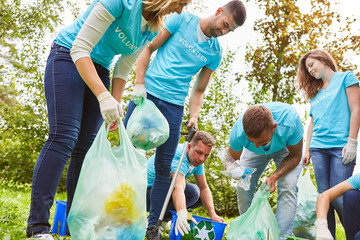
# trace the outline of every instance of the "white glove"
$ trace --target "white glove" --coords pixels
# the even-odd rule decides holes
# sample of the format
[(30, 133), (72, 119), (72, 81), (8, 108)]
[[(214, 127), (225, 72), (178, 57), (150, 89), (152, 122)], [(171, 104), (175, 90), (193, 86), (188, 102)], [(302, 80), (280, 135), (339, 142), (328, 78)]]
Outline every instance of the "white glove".
[(327, 220), (325, 219), (317, 219), (314, 224), (315, 224), (316, 230), (316, 239), (319, 240), (334, 240), (333, 237), (328, 228)]
[(119, 123), (120, 121), (120, 117), (124, 117), (123, 111), (120, 103), (107, 91), (106, 91), (102, 93), (97, 97), (100, 105), (100, 110), (103, 118), (105, 122), (110, 123), (117, 120)]
[(134, 87), (134, 88), (131, 95), (131, 100), (134, 101), (135, 94), (136, 95), (141, 95), (145, 98), (147, 98), (147, 96), (145, 86), (144, 84), (136, 84)]
[(356, 155), (356, 148), (357, 140), (350, 138), (348, 138), (348, 141), (344, 148), (343, 147), (342, 154), (342, 162), (345, 164), (347, 164), (351, 162), (355, 159)]
[[(175, 227), (175, 233), (177, 236), (179, 231), (182, 236), (183, 236), (188, 233), (191, 229), (190, 230), (190, 226), (187, 221), (187, 216), (188, 212), (186, 209), (182, 209), (177, 212), (177, 219)], [(197, 221), (193, 218), (192, 217), (192, 222), (194, 222), (194, 224), (197, 224)]]

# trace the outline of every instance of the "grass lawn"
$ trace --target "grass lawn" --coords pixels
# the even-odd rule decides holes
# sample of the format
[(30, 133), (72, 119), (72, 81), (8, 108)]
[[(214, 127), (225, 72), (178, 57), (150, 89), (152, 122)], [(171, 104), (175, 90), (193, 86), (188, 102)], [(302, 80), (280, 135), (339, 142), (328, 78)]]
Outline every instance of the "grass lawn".
[[(27, 220), (29, 212), (30, 201), (31, 191), (31, 185), (20, 185), (9, 182), (0, 182), (0, 239), (5, 240), (14, 240), (25, 239), (26, 237), (25, 233), (26, 229)], [(336, 240), (346, 240), (345, 235), (342, 226), (338, 222), (337, 227), (337, 236)], [(58, 193), (55, 198), (55, 200), (61, 200), (66, 201), (66, 193)], [(55, 204), (51, 209), (51, 217), (50, 222), (52, 225), (55, 209)], [(166, 240), (168, 238), (169, 230), (165, 230), (163, 236)], [(54, 239), (56, 240), (65, 239), (58, 235), (54, 235)], [(225, 219), (225, 221), (228, 225), (232, 219)], [(227, 226), (224, 233), (226, 233), (228, 226)], [(71, 239), (69, 238), (65, 238), (66, 240)]]

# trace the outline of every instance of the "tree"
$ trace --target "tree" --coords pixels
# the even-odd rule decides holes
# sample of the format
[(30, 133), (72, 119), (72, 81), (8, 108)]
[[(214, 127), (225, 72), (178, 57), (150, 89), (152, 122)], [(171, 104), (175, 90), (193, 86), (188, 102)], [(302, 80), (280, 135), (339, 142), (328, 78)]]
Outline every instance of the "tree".
[[(352, 52), (356, 54), (360, 54), (359, 48), (353, 47), (359, 37), (351, 35), (351, 29), (354, 19), (347, 18), (343, 23), (341, 16), (331, 10), (329, 1), (325, 0), (310, 0), (311, 8), (310, 13), (302, 13), (297, 3), (301, 1), (293, 0), (256, 0), (260, 8), (264, 10), (265, 17), (256, 21), (253, 29), (260, 34), (261, 38), (256, 46), (247, 46), (247, 51), (245, 59), (250, 67), (246, 74), (241, 77), (249, 82), (249, 87), (253, 94), (255, 103), (271, 101), (276, 101), (285, 102), (290, 104), (302, 101), (296, 93), (295, 81), (297, 66), (299, 59), (304, 53), (317, 48), (323, 48), (332, 54), (339, 64), (341, 69), (352, 70), (357, 69), (356, 65), (344, 60), (344, 54), (348, 52)], [(334, 31), (332, 28), (336, 22), (341, 25)]]
[(33, 168), (38, 154), (44, 142), (48, 130), (42, 77), (46, 60), (44, 39), (50, 35), (60, 23), (65, 7), (74, 13), (78, 10), (77, 5), (63, 0), (35, 0), (31, 1), (11, 0), (1, 0), (0, 5), (0, 44), (1, 48), (0, 55), (0, 154), (0, 174), (2, 179), (9, 179), (22, 182), (31, 182)]
[[(220, 148), (228, 148), (228, 137), (232, 128), (238, 117), (239, 106), (243, 102), (233, 93), (238, 84), (236, 74), (233, 65), (235, 52), (227, 51), (223, 56), (222, 62), (215, 73), (213, 74), (212, 79), (204, 96), (203, 104), (199, 114), (198, 125), (199, 129), (209, 132), (216, 139), (216, 146), (204, 165), (207, 182), (212, 193), (214, 200), (215, 209), (219, 215), (231, 217), (238, 216), (237, 197), (234, 185), (235, 181), (230, 178), (223, 175), (220, 171), (225, 169), (221, 161), (217, 156)], [(188, 102), (185, 107), (184, 116), (184, 122), (187, 119), (186, 114), (188, 111)], [(187, 129), (183, 128), (184, 132)]]

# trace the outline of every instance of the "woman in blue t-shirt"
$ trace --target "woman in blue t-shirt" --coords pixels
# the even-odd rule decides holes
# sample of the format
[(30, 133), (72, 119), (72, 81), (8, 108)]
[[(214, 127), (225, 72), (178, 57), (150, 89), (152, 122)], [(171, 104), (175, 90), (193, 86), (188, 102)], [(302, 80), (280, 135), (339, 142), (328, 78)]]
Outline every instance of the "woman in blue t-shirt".
[(360, 214), (360, 173), (357, 174), (342, 182), (333, 187), (319, 195), (317, 202), (317, 219), (315, 223), (317, 229), (316, 238), (318, 240), (333, 240), (331, 233), (327, 227), (326, 216), (329, 206), (330, 202), (339, 197), (344, 195), (343, 199), (344, 203), (343, 214), (344, 227), (346, 235), (346, 240), (360, 240), (360, 222), (359, 218)]
[[(44, 79), (45, 93), (48, 111), (49, 131), (49, 136), (39, 155), (34, 169), (30, 212), (27, 228), (27, 237), (42, 239), (54, 239), (49, 233), (50, 229), (49, 219), (50, 211), (62, 173), (69, 158), (70, 162), (67, 175), (67, 212), (69, 211), (80, 171), (85, 154), (91, 145), (102, 122), (111, 123), (111, 130), (116, 129), (118, 123), (123, 115), (123, 111), (120, 104), (124, 87), (132, 66), (142, 51), (153, 39), (163, 24), (164, 15), (175, 12), (180, 13), (184, 6), (191, 0), (165, 0), (161, 1), (143, 0), (95, 0), (88, 8), (85, 13), (78, 18), (69, 26), (61, 30), (54, 41), (47, 62)], [(109, 91), (110, 87), (110, 66), (117, 55), (121, 55), (115, 66), (112, 81), (112, 95)]]
[[(313, 50), (303, 56), (300, 60), (297, 76), (300, 90), (304, 90), (306, 99), (310, 101), (311, 105), (310, 114), (310, 123), (308, 128), (306, 146), (303, 158), (304, 165), (308, 165), (311, 157), (313, 164), (319, 193), (323, 192), (348, 178), (352, 175), (355, 164), (357, 138), (360, 122), (360, 99), (359, 84), (358, 80), (352, 72), (337, 72), (337, 66), (332, 56), (328, 53), (322, 50)], [(335, 239), (335, 220), (334, 209), (335, 209), (341, 221), (343, 220), (343, 200), (340, 196), (332, 202), (328, 212), (327, 219), (330, 231)]]

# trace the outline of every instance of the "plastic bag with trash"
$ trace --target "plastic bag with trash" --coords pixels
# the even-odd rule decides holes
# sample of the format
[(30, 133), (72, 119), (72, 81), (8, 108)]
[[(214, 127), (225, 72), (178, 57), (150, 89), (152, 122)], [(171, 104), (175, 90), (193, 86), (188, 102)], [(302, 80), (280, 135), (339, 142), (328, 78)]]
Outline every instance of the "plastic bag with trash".
[(274, 214), (270, 205), (268, 201), (270, 194), (270, 187), (263, 183), (262, 183), (255, 195), (249, 208), (245, 213), (231, 221), (229, 228), (226, 234), (226, 239), (231, 240), (248, 240), (252, 239), (261, 240), (280, 240), (280, 235), (277, 222)]
[(107, 138), (109, 128), (106, 129), (104, 123), (101, 127), (92, 145), (85, 156), (68, 219), (68, 226), (73, 240), (97, 240), (126, 239), (143, 240), (145, 236), (146, 222), (146, 174), (146, 159), (144, 155), (132, 145), (127, 135), (123, 124), (119, 122), (119, 133), (120, 145), (116, 147), (112, 148)]
[(236, 180), (238, 180), (237, 185), (242, 188), (246, 191), (250, 189), (251, 182), (251, 178), (252, 174), (256, 171), (256, 168), (246, 168), (242, 167), (239, 160), (232, 162), (227, 161), (229, 152), (227, 149), (220, 149), (218, 155), (218, 156), (226, 167), (226, 170), (220, 172), (223, 174), (232, 178)]
[(166, 119), (153, 102), (147, 99), (144, 99), (141, 95), (136, 95), (133, 102), (137, 105), (133, 111), (128, 121), (127, 128), (127, 133), (133, 145), (144, 150), (148, 150), (157, 147), (161, 145), (168, 139), (169, 135), (169, 125)]
[(316, 203), (318, 195), (319, 195), (311, 179), (310, 174), (310, 169), (303, 168), (299, 177), (297, 185), (298, 189), (297, 209), (293, 229), (294, 236), (308, 239), (313, 240), (315, 239), (316, 231), (314, 224), (316, 220)]

